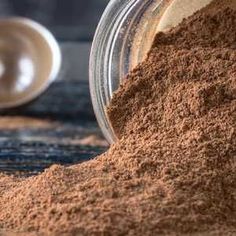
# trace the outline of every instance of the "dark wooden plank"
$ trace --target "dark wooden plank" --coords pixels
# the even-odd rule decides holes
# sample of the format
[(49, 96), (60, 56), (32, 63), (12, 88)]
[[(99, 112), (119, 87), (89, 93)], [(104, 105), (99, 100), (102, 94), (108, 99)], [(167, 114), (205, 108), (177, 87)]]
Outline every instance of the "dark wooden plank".
[(96, 147), (77, 145), (47, 144), (44, 142), (28, 142), (24, 143), (18, 140), (12, 140), (12, 143), (1, 143), (6, 146), (1, 150), (0, 155), (0, 171), (8, 172), (29, 172), (31, 173), (41, 171), (53, 164), (59, 164), (66, 165), (78, 163), (88, 160), (103, 152), (106, 149), (101, 147)]
[[(40, 171), (54, 164), (60, 164), (65, 165), (79, 163), (90, 159), (98, 155), (106, 150), (106, 143), (103, 139), (98, 128), (94, 122), (88, 123), (81, 126), (74, 123), (68, 123), (49, 121), (49, 126), (40, 125), (38, 129), (32, 119), (26, 128), (21, 126), (10, 129), (5, 128), (0, 130), (0, 172), (15, 172), (32, 173)], [(7, 120), (11, 121), (11, 117), (6, 117)]]
[(95, 118), (90, 98), (89, 86), (87, 81), (60, 81), (52, 84), (48, 90), (41, 96), (36, 100), (30, 104), (26, 105), (26, 106), (15, 109), (1, 111), (0, 115), (11, 115), (37, 117), (52, 118), (58, 120), (63, 120), (71, 122), (74, 121), (82, 122), (93, 121), (95, 122)]
[(107, 149), (107, 145), (96, 122), (90, 100), (88, 83), (84, 81), (61, 81), (53, 84), (48, 91), (37, 100), (26, 106), (16, 109), (1, 111), (0, 118), (0, 172), (14, 173), (27, 175), (41, 171), (53, 164), (60, 164), (67, 165), (77, 163), (88, 160), (98, 155)]

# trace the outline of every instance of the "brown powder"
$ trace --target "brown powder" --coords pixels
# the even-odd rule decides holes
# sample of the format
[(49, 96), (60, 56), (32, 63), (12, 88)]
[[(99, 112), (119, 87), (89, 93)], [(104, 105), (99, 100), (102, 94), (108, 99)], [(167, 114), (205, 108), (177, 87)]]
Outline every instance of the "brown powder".
[(108, 114), (118, 139), (108, 152), (92, 161), (67, 168), (55, 165), (38, 176), (22, 179), (0, 176), (0, 229), (29, 232), (38, 232), (43, 235), (236, 235), (236, 62), (236, 11), (231, 6), (232, 1), (221, 1), (217, 0), (167, 33), (159, 33), (146, 60), (127, 76), (127, 80), (115, 94), (108, 109)]

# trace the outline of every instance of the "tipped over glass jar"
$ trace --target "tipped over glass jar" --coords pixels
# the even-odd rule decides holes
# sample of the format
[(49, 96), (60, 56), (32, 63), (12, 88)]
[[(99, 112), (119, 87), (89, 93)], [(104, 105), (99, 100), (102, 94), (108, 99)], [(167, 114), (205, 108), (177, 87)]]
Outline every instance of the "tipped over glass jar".
[(106, 112), (106, 107), (108, 106), (113, 94), (119, 87), (126, 74), (137, 66), (137, 64), (143, 61), (150, 49), (157, 32), (163, 31), (167, 31), (171, 28), (177, 25), (185, 18), (193, 14), (198, 10), (209, 4), (212, 0), (125, 0), (111, 0), (106, 9), (98, 26), (93, 43), (90, 59), (90, 89), (94, 110), (99, 124), (104, 135), (109, 143), (113, 143), (116, 138)]

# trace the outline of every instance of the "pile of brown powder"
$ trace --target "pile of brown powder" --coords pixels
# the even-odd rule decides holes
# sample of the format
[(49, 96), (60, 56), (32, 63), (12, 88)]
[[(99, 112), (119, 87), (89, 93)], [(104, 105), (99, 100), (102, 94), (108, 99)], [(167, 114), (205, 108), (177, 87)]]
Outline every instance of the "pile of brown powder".
[(108, 109), (108, 114), (119, 139), (108, 152), (92, 161), (67, 168), (59, 166), (53, 166), (40, 175), (25, 179), (18, 179), (0, 175), (0, 229), (29, 232), (37, 231), (42, 235), (187, 235), (236, 235), (236, 12), (231, 1), (216, 0), (206, 8), (200, 11), (167, 33), (159, 33), (146, 60), (127, 76), (127, 80), (115, 95)]

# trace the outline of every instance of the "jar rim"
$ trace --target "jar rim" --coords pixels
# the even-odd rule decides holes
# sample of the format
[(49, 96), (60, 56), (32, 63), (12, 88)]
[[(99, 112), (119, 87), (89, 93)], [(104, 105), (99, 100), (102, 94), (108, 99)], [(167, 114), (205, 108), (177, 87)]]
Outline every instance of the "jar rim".
[(110, 63), (112, 63), (110, 57), (114, 50), (114, 40), (117, 36), (117, 34), (122, 23), (125, 19), (125, 15), (129, 13), (129, 11), (138, 0), (125, 0), (121, 1), (113, 0), (109, 2), (109, 3), (103, 14), (103, 15), (98, 25), (92, 45), (90, 56), (89, 69), (89, 74), (90, 92), (92, 100), (94, 111), (99, 125), (105, 137), (109, 143), (113, 143), (116, 139), (111, 125), (108, 120), (106, 112), (106, 108), (112, 96), (112, 93), (109, 82), (111, 74), (111, 67)]
[(95, 35), (91, 50), (89, 68), (89, 78), (91, 98), (95, 114), (99, 125), (105, 137), (110, 144), (116, 141), (116, 137), (109, 120), (106, 109), (114, 93), (127, 73), (132, 69), (130, 60), (133, 47), (132, 44), (141, 20), (151, 7), (151, 5), (155, 5), (155, 9), (159, 7), (163, 2), (167, 2), (170, 0), (111, 0), (108, 5), (98, 25)]

